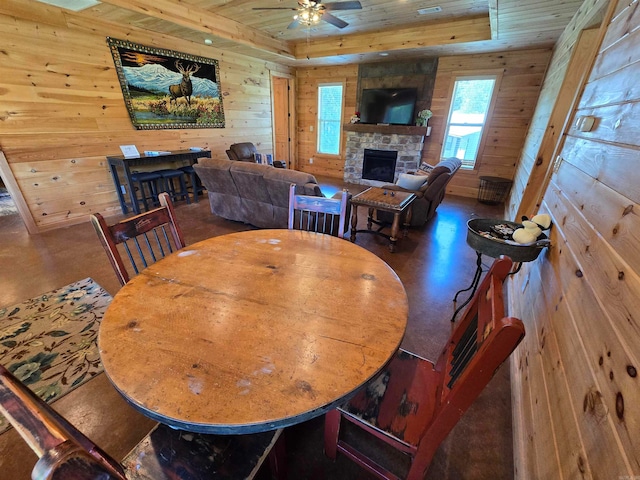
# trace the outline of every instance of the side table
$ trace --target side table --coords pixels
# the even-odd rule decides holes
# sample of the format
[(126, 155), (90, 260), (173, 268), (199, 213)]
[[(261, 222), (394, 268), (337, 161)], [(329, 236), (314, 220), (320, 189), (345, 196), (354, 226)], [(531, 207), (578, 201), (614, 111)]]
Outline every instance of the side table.
[[(389, 239), (389, 249), (392, 254), (395, 250), (399, 231), (401, 216), (405, 216), (403, 224), (404, 228), (403, 232), (403, 236), (407, 235), (409, 225), (411, 218), (411, 209), (408, 208), (416, 198), (415, 193), (390, 190), (377, 187), (371, 187), (366, 190), (352, 197), (351, 202), (352, 208), (351, 231), (351, 242), (355, 242), (357, 233), (370, 233), (377, 234)], [(374, 217), (374, 211), (379, 210), (390, 212), (394, 214), (390, 235), (383, 233), (382, 229), (389, 225), (385, 223), (377, 221)], [(358, 209), (359, 205), (368, 207), (368, 221), (366, 230), (357, 230)], [(373, 230), (372, 227), (374, 223), (380, 228)]]
[(550, 241), (543, 232), (534, 243), (527, 245), (522, 245), (507, 241), (496, 236), (493, 230), (498, 225), (505, 225), (514, 230), (521, 227), (521, 224), (499, 219), (483, 219), (478, 218), (467, 221), (467, 244), (476, 251), (477, 257), (475, 274), (470, 286), (457, 292), (453, 300), (455, 306), (459, 294), (471, 290), (470, 294), (466, 301), (457, 307), (451, 319), (453, 323), (457, 315), (469, 302), (475, 293), (482, 275), (482, 254), (498, 259), (502, 255), (508, 256), (514, 263), (515, 268), (508, 275), (513, 275), (519, 271), (523, 263), (535, 260), (543, 248), (549, 246)]

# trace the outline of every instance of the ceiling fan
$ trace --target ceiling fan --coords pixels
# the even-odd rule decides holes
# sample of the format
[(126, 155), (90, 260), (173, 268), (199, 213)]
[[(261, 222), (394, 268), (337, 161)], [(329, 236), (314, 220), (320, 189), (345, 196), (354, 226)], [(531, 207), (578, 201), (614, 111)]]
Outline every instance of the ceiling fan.
[(362, 9), (362, 5), (358, 0), (324, 4), (313, 0), (303, 0), (298, 2), (298, 7), (265, 7), (253, 8), (253, 10), (289, 10), (298, 12), (294, 16), (294, 21), (288, 25), (287, 29), (293, 29), (300, 25), (306, 25), (308, 26), (316, 24), (323, 20), (339, 28), (347, 27), (348, 23), (328, 12), (332, 11), (351, 10)]

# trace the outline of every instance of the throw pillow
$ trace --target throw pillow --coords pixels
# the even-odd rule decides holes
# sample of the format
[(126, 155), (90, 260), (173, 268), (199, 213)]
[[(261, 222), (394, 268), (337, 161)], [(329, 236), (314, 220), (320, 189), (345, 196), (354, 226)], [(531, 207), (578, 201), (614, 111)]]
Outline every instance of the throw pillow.
[(419, 175), (413, 175), (404, 173), (400, 174), (395, 184), (408, 190), (418, 191), (427, 181), (427, 177)]

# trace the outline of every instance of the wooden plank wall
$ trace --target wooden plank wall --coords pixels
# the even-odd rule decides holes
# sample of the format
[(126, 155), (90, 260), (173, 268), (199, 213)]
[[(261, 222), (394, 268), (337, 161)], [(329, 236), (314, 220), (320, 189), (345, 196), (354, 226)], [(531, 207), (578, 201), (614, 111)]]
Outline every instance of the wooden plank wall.
[[(120, 212), (115, 191), (104, 156), (120, 154), (119, 145), (135, 144), (139, 150), (177, 150), (194, 146), (210, 148), (214, 157), (226, 158), (225, 150), (230, 143), (250, 140), (266, 153), (272, 150), (270, 71), (291, 73), (290, 68), (226, 52), (173, 37), (159, 35), (137, 28), (93, 20), (85, 16), (30, 0), (3, 0), (0, 4), (0, 122), (0, 145), (38, 228), (43, 230), (86, 221), (89, 213), (100, 212), (107, 215)], [(126, 39), (139, 43), (212, 58), (219, 60), (226, 128), (143, 131), (136, 131), (130, 122), (106, 40), (107, 36)]]
[(344, 90), (343, 109), (343, 123), (349, 122), (351, 116), (357, 111), (356, 102), (358, 79), (358, 65), (353, 64), (344, 66), (296, 68), (297, 110), (297, 127), (296, 132), (298, 141), (297, 148), (298, 169), (315, 175), (322, 175), (337, 178), (343, 178), (346, 140), (346, 132), (342, 131), (341, 148), (341, 155), (322, 155), (317, 153), (317, 93), (318, 85), (323, 83), (342, 82)]
[[(545, 134), (557, 139), (562, 129), (562, 125), (556, 125), (551, 119), (553, 111), (577, 42), (582, 31), (597, 22), (601, 12), (611, 0), (586, 0), (567, 27), (556, 44), (542, 88), (522, 151), (517, 162), (517, 169), (514, 175), (514, 181), (507, 204), (507, 214), (505, 218), (516, 220), (518, 210), (528, 183), (532, 177), (534, 168), (546, 169), (553, 159), (547, 158), (550, 154), (545, 151), (541, 151)], [(540, 181), (545, 175), (541, 172), (534, 181)], [(536, 212), (527, 212), (528, 216)]]
[[(541, 210), (552, 215), (551, 247), (535, 261), (524, 265), (509, 283), (510, 314), (521, 318), (526, 322), (527, 336), (512, 358), (512, 377), (516, 479), (627, 479), (640, 477), (640, 411), (635, 408), (640, 398), (638, 371), (640, 364), (640, 216), (640, 168), (640, 138), (637, 127), (640, 117), (640, 1), (619, 0), (576, 110), (565, 132), (566, 140), (560, 154), (562, 159), (544, 194)], [(575, 118), (590, 114), (596, 118), (595, 128), (588, 133), (575, 130)]]
[(477, 167), (473, 170), (459, 170), (448, 185), (447, 193), (468, 197), (476, 197), (481, 176), (496, 176), (512, 180), (515, 173), (517, 163), (537, 101), (551, 53), (549, 49), (522, 50), (489, 54), (441, 57), (439, 61), (431, 108), (433, 116), (429, 121), (432, 131), (431, 136), (426, 140), (422, 158), (430, 164), (438, 163), (444, 137), (444, 128), (449, 111), (454, 75), (502, 74), (493, 112), (489, 117), (485, 129), (484, 144), (479, 148)]
[[(502, 80), (494, 111), (488, 125), (487, 141), (480, 155), (479, 168), (473, 171), (459, 171), (449, 185), (447, 191), (451, 194), (476, 198), (480, 175), (498, 176), (511, 179), (516, 172), (516, 165), (536, 103), (551, 53), (549, 49), (537, 49), (477, 55), (439, 57), (431, 108), (434, 114), (428, 123), (432, 128), (432, 135), (425, 140), (424, 160), (430, 163), (437, 163), (444, 136), (444, 122), (448, 114), (452, 75), (457, 73), (467, 75), (498, 71), (502, 73)], [(298, 106), (298, 148), (299, 168), (313, 174), (342, 178), (344, 163), (344, 135), (341, 155), (332, 157), (316, 155), (317, 85), (322, 82), (345, 81), (345, 124), (356, 110), (357, 78), (357, 65), (333, 67), (329, 71), (326, 67), (299, 68), (297, 72)], [(310, 158), (314, 159), (312, 164), (308, 163)]]

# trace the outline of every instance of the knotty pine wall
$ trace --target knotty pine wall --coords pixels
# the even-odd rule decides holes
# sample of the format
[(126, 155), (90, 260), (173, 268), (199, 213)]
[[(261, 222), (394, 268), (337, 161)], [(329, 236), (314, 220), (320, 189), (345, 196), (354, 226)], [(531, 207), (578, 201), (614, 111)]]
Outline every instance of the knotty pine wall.
[[(296, 68), (297, 109), (297, 122), (296, 135), (298, 140), (297, 149), (297, 169), (316, 175), (322, 175), (342, 179), (344, 171), (346, 132), (342, 131), (341, 148), (340, 156), (317, 154), (317, 92), (319, 84), (328, 83), (343, 83), (343, 124), (349, 122), (351, 116), (357, 111), (356, 102), (358, 79), (358, 64), (342, 65), (343, 66)], [(312, 158), (314, 163), (309, 163)]]
[[(448, 113), (453, 74), (469, 75), (500, 72), (502, 77), (495, 108), (487, 126), (487, 141), (479, 156), (478, 168), (473, 171), (459, 171), (448, 186), (447, 193), (476, 198), (480, 175), (498, 176), (512, 180), (516, 170), (516, 166), (536, 103), (551, 53), (551, 49), (536, 49), (491, 54), (439, 57), (431, 108), (434, 114), (428, 123), (432, 128), (432, 135), (426, 138), (423, 159), (430, 163), (438, 163), (444, 135), (444, 124)], [(357, 64), (329, 68), (323, 67), (297, 68), (298, 110), (298, 168), (316, 175), (324, 175), (343, 178), (345, 133), (343, 133), (341, 156), (316, 155), (317, 84), (342, 81), (345, 85), (345, 106), (343, 122), (348, 122), (351, 115), (356, 111), (357, 79)], [(313, 164), (308, 162), (313, 157)]]
[[(561, 134), (576, 91), (571, 89), (580, 81), (589, 60), (584, 57), (585, 53), (576, 52), (576, 45), (584, 30), (590, 28), (599, 26), (604, 11), (611, 0), (585, 0), (557, 42), (544, 81), (523, 149), (517, 163), (518, 166), (514, 176), (514, 181), (507, 204), (508, 218), (515, 220), (522, 215), (532, 216), (535, 212), (535, 198), (543, 188), (546, 172), (553, 159), (555, 147)], [(528, 197), (523, 199), (527, 186), (531, 188)], [(568, 71), (570, 63), (575, 56), (572, 71)], [(561, 93), (564, 84), (567, 88)]]
[(422, 158), (429, 163), (438, 163), (444, 137), (444, 128), (449, 111), (454, 79), (455, 75), (468, 75), (496, 74), (500, 75), (497, 94), (493, 111), (489, 113), (484, 135), (484, 141), (480, 146), (476, 168), (472, 170), (459, 170), (448, 185), (446, 193), (476, 198), (480, 181), (479, 176), (495, 176), (513, 180), (521, 151), (538, 98), (544, 77), (551, 55), (551, 49), (537, 49), (494, 53), (490, 54), (441, 57), (438, 66), (431, 108), (433, 116), (429, 121), (432, 131), (431, 136), (426, 139)]
[[(86, 221), (90, 213), (99, 212), (107, 215), (119, 212), (119, 205), (105, 159), (106, 155), (120, 154), (119, 145), (135, 144), (139, 150), (178, 150), (194, 146), (210, 148), (214, 157), (226, 158), (225, 150), (234, 142), (251, 141), (266, 153), (272, 150), (270, 71), (292, 73), (288, 68), (168, 36), (159, 35), (137, 28), (92, 20), (78, 14), (30, 0), (1, 0), (0, 12), (0, 145), (38, 229), (43, 230)], [(143, 131), (135, 130), (130, 121), (106, 40), (108, 36), (219, 60), (226, 128)]]
[[(536, 261), (528, 263), (509, 282), (510, 313), (525, 320), (527, 335), (512, 359), (512, 382), (514, 417), (514, 452), (517, 479), (627, 479), (640, 477), (640, 412), (637, 407), (640, 395), (638, 368), (640, 364), (640, 264), (640, 136), (637, 128), (640, 120), (640, 3), (636, 0), (614, 0), (613, 20), (604, 22), (606, 30), (575, 111), (562, 134), (566, 137), (559, 154), (561, 159), (544, 193), (540, 210), (552, 215), (551, 245)], [(596, 116), (595, 128), (589, 132), (575, 131), (575, 117), (584, 115)]]

